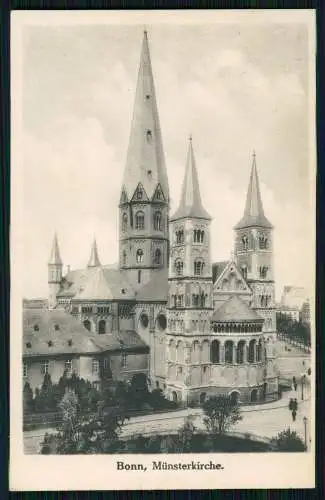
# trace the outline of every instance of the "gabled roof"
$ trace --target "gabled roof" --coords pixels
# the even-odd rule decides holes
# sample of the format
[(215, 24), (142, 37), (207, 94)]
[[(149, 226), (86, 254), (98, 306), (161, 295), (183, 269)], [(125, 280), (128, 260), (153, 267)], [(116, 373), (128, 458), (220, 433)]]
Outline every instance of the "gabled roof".
[(60, 254), (59, 245), (57, 235), (55, 232), (53, 240), (52, 248), (49, 261), (48, 264), (52, 264), (62, 265), (62, 260)]
[[(81, 354), (94, 354), (107, 351), (111, 351), (130, 350), (141, 347), (145, 348), (147, 345), (135, 331), (120, 331), (117, 335), (111, 334), (98, 334), (90, 332), (77, 320), (70, 314), (62, 310), (45, 310), (41, 309), (37, 310), (24, 309), (23, 314), (23, 354), (25, 357), (40, 356), (54, 356), (60, 354), (74, 355)], [(37, 330), (34, 329), (35, 325), (37, 325)]]
[(213, 314), (212, 319), (213, 322), (263, 322), (264, 320), (252, 309), (241, 299), (236, 295), (232, 295), (229, 299), (222, 304)]
[[(252, 294), (252, 291), (249, 286), (247, 282), (238, 268), (236, 264), (233, 260), (229, 260), (225, 265), (220, 268), (220, 271), (214, 282), (214, 291), (218, 291), (220, 288), (220, 292), (225, 293), (231, 294), (235, 293), (244, 294)], [(226, 287), (223, 285), (227, 285)]]
[[(35, 309), (23, 309), (23, 354), (27, 356), (40, 355), (47, 355), (65, 353), (69, 354), (84, 353), (94, 353), (100, 351), (94, 340), (94, 335), (89, 332), (83, 325), (72, 316), (65, 311), (57, 309), (53, 310)], [(52, 342), (53, 346), (49, 346), (49, 342)]]
[(132, 300), (135, 294), (134, 290), (128, 281), (124, 273), (118, 269), (106, 266), (70, 271), (64, 278), (61, 289), (58, 294), (58, 297), (71, 297), (76, 300), (114, 300), (118, 299), (123, 300)]
[(158, 183), (160, 183), (165, 197), (169, 201), (169, 190), (167, 174), (157, 105), (149, 49), (147, 31), (144, 32), (142, 47), (134, 105), (127, 157), (122, 187), (126, 191), (128, 199), (131, 199), (139, 182), (141, 182), (148, 197), (151, 199), (154, 193)]
[(244, 216), (235, 227), (235, 229), (240, 229), (248, 227), (256, 226), (266, 228), (273, 228), (272, 224), (268, 220), (265, 216), (262, 201), (257, 170), (256, 163), (256, 156), (254, 152), (253, 156), (253, 160), (248, 189), (246, 198), (246, 202), (244, 212)]
[(192, 145), (192, 140), (190, 137), (185, 174), (182, 189), (180, 204), (177, 210), (171, 218), (171, 221), (187, 217), (199, 218), (209, 220), (211, 220), (211, 217), (203, 207), (200, 193), (198, 177)]
[(145, 284), (137, 291), (136, 296), (136, 300), (149, 302), (153, 301), (154, 302), (158, 301), (163, 302), (167, 302), (168, 296), (168, 269), (162, 269), (156, 271), (152, 273), (152, 277), (149, 282)]

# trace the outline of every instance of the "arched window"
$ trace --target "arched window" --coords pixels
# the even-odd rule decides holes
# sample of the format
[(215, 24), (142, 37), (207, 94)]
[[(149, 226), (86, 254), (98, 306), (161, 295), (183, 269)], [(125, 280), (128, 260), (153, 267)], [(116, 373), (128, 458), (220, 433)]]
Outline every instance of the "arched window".
[(122, 230), (124, 233), (127, 229), (128, 221), (128, 217), (126, 213), (123, 213), (122, 220)]
[(140, 186), (137, 191), (136, 197), (138, 200), (142, 200), (143, 198), (143, 191)]
[(262, 249), (267, 249), (268, 241), (265, 235), (264, 236), (263, 234), (259, 236), (259, 248)]
[(177, 230), (175, 234), (176, 236), (176, 244), (182, 244), (184, 241), (184, 231), (182, 230), (178, 230), (178, 232)]
[(175, 272), (177, 276), (179, 276), (183, 275), (183, 262), (179, 259), (178, 258), (175, 262)]
[(167, 322), (166, 317), (164, 314), (160, 314), (157, 319), (158, 326), (160, 330), (165, 330), (167, 326)]
[(194, 243), (203, 243), (204, 239), (204, 230), (194, 229), (193, 234), (193, 239)]
[(256, 350), (256, 361), (259, 362), (262, 360), (262, 343), (261, 339), (260, 339), (257, 345)]
[(144, 254), (142, 249), (138, 249), (136, 253), (136, 261), (137, 263), (141, 263), (143, 262), (143, 258)]
[(127, 263), (127, 254), (125, 250), (123, 252), (122, 263), (123, 261), (123, 265), (124, 267)]
[(226, 341), (225, 344), (225, 363), (233, 363), (233, 342), (231, 341)]
[(159, 231), (162, 230), (162, 215), (160, 211), (155, 211), (153, 219), (154, 225), (154, 229)]
[(142, 313), (140, 317), (140, 321), (141, 325), (143, 328), (147, 328), (149, 324), (149, 319), (147, 314), (146, 313)]
[(237, 346), (237, 363), (240, 364), (244, 363), (244, 355), (245, 345), (245, 341), (239, 341), (239, 342)]
[(256, 344), (256, 340), (254, 339), (250, 341), (248, 349), (248, 362), (250, 363), (254, 363), (255, 361)]
[(85, 320), (83, 323), (84, 327), (89, 331), (91, 331), (91, 324), (89, 320)]
[(135, 217), (135, 228), (138, 230), (143, 230), (145, 227), (145, 217), (144, 212), (140, 211), (137, 211)]
[(105, 320), (100, 320), (98, 324), (98, 333), (101, 334), (105, 334), (106, 332), (106, 324)]
[(247, 279), (247, 266), (245, 265), (244, 264), (241, 268), (242, 276), (245, 278), (243, 279)]
[(220, 344), (218, 340), (213, 340), (210, 347), (210, 357), (211, 363), (213, 363), (215, 364), (220, 362)]
[(263, 266), (259, 268), (260, 274), (260, 278), (265, 279), (267, 276), (268, 271), (268, 267), (264, 266)]
[(154, 263), (157, 265), (161, 264), (161, 251), (160, 249), (156, 249), (155, 252), (154, 259)]
[(204, 270), (204, 262), (199, 260), (194, 262), (194, 275), (197, 276), (202, 275)]
[(244, 251), (248, 250), (248, 237), (246, 236), (245, 235), (242, 239), (242, 248)]

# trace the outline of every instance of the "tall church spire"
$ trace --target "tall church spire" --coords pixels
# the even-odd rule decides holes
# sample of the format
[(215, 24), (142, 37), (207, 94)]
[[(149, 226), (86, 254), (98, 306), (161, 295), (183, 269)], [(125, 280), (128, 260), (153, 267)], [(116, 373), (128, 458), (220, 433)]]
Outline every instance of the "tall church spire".
[(176, 212), (171, 218), (172, 221), (180, 218), (191, 217), (210, 220), (212, 218), (203, 207), (201, 200), (198, 178), (192, 142), (192, 138), (190, 135), (189, 142), (189, 146), (188, 150), (185, 175), (182, 187), (182, 191), (180, 204)]
[(50, 257), (48, 264), (51, 265), (62, 265), (62, 260), (60, 254), (59, 245), (57, 235), (55, 232)]
[(247, 192), (246, 201), (243, 218), (239, 222), (235, 227), (235, 229), (239, 229), (253, 226), (257, 226), (267, 228), (272, 228), (272, 225), (265, 216), (262, 201), (257, 170), (256, 163), (256, 156), (255, 152), (253, 153), (252, 166), (248, 190)]
[(130, 202), (135, 192), (137, 187), (141, 183), (149, 199), (151, 200), (159, 183), (166, 201), (169, 199), (169, 189), (158, 112), (150, 57), (147, 31), (144, 31), (141, 55), (139, 67), (132, 122), (125, 170), (123, 182), (122, 192)]
[(93, 243), (91, 249), (91, 253), (90, 258), (88, 264), (88, 268), (91, 267), (100, 267), (101, 265), (98, 254), (98, 251), (96, 239), (94, 237)]

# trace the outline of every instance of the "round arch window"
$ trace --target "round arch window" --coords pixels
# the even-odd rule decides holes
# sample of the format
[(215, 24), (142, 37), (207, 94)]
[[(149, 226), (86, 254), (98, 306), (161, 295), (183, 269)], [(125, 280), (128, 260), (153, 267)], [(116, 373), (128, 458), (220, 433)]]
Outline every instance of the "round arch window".
[(140, 317), (140, 321), (141, 325), (143, 328), (147, 328), (149, 323), (149, 319), (147, 314), (143, 313)]
[(157, 321), (159, 329), (164, 330), (165, 330), (167, 326), (167, 322), (166, 317), (164, 314), (160, 314), (157, 319)]

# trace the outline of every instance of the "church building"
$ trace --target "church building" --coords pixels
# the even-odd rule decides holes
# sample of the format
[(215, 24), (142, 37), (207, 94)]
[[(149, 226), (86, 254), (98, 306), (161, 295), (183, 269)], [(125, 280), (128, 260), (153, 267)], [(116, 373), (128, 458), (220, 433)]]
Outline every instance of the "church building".
[(49, 287), (48, 306), (50, 310), (64, 310), (83, 326), (83, 330), (100, 337), (101, 350), (112, 343), (112, 339), (125, 338), (125, 332), (132, 332), (128, 338), (148, 348), (148, 366), (143, 365), (143, 354), (138, 369), (133, 357), (132, 375), (137, 372), (146, 374), (150, 388), (161, 388), (168, 398), (187, 404), (201, 402), (211, 395), (227, 393), (241, 403), (268, 401), (278, 398), (278, 376), (275, 345), (276, 337), (273, 254), (273, 227), (264, 214), (256, 163), (254, 155), (243, 217), (234, 228), (234, 258), (226, 262), (211, 262), (211, 216), (205, 209), (201, 196), (193, 140), (189, 139), (185, 173), (179, 205), (175, 213), (170, 215), (170, 194), (147, 33), (144, 32), (127, 156), (118, 209), (119, 213), (119, 264), (117, 268), (102, 264), (96, 241), (93, 241), (87, 268), (78, 270), (69, 270), (65, 276), (56, 234), (48, 266), (48, 279)]

